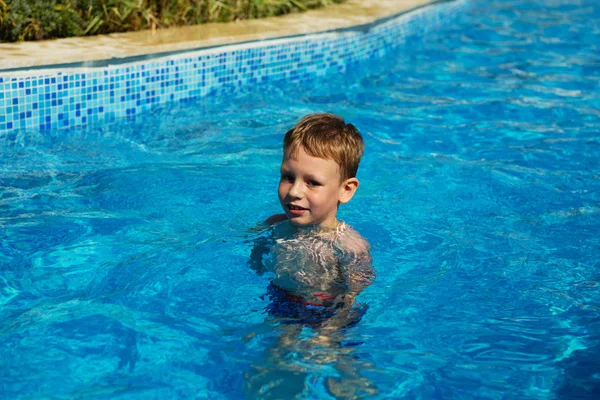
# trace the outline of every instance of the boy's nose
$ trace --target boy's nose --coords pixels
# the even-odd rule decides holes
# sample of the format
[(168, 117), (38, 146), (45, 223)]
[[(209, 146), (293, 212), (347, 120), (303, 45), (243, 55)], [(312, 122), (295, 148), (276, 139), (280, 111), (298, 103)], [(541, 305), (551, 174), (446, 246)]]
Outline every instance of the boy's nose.
[(301, 182), (296, 181), (290, 188), (290, 189), (288, 193), (290, 197), (295, 198), (301, 198), (302, 196), (303, 191)]

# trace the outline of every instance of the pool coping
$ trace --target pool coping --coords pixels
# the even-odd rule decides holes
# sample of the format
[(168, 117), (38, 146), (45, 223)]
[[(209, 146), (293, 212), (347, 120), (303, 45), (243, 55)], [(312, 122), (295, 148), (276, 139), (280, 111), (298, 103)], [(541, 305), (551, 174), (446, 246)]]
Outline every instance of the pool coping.
[(3, 56), (0, 62), (0, 73), (14, 72), (20, 70), (87, 67), (95, 67), (132, 62), (167, 56), (189, 51), (201, 50), (230, 45), (277, 39), (286, 39), (300, 36), (349, 30), (364, 30), (375, 24), (421, 7), (452, 0), (348, 0), (347, 2), (300, 13), (294, 13), (281, 16), (224, 23), (213, 23), (164, 29), (60, 39), (44, 41), (15, 43), (0, 43), (0, 52)]

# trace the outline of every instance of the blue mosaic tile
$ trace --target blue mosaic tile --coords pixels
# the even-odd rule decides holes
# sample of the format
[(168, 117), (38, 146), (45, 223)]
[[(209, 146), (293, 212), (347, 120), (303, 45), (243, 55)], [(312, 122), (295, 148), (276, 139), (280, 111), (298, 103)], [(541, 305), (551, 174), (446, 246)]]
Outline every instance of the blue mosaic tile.
[(223, 88), (234, 89), (245, 85), (282, 80), (297, 82), (332, 73), (341, 73), (351, 66), (363, 61), (383, 56), (403, 43), (408, 36), (421, 35), (438, 26), (447, 17), (455, 14), (466, 1), (456, 0), (421, 8), (381, 23), (372, 24), (366, 29), (352, 29), (266, 41), (261, 41), (199, 50), (127, 64), (74, 68), (62, 70), (44, 69), (0, 73), (0, 133), (21, 129), (33, 129), (48, 130), (115, 120), (140, 114), (164, 103), (197, 99)]

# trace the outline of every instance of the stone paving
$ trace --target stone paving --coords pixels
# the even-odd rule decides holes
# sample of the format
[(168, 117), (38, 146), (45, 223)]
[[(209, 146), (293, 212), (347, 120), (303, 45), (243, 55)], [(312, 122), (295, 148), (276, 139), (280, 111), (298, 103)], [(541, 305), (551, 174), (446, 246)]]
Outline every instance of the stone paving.
[(158, 30), (61, 39), (35, 42), (11, 43), (0, 43), (0, 70), (41, 66), (48, 65), (64, 64), (123, 58), (199, 48), (312, 33), (367, 24), (382, 18), (404, 12), (433, 2), (436, 0), (350, 0), (344, 3), (302, 13), (289, 14), (284, 16), (227, 23), (215, 23)]

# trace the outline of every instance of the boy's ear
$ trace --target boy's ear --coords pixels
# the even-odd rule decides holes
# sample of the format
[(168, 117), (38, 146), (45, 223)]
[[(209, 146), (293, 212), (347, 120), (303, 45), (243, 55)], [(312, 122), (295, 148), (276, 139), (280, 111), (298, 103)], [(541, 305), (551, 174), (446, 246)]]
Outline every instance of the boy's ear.
[(357, 178), (349, 178), (343, 182), (340, 189), (341, 193), (339, 201), (340, 203), (345, 204), (349, 202), (355, 193), (359, 185), (359, 182)]

